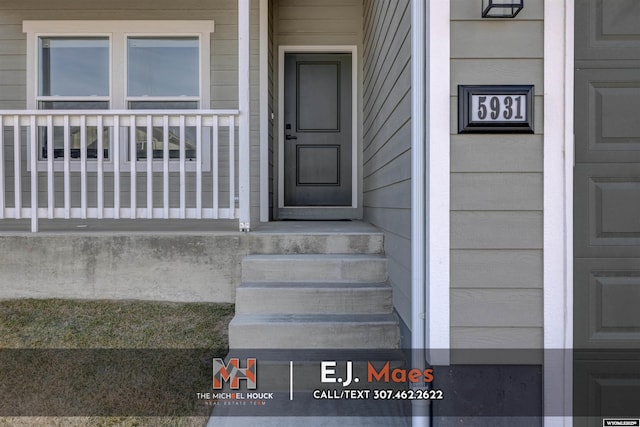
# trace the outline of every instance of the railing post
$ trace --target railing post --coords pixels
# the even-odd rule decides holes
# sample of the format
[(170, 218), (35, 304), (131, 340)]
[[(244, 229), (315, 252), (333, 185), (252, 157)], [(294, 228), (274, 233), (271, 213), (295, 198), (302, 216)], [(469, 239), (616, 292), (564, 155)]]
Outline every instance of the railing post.
[(238, 81), (239, 95), (239, 154), (238, 158), (239, 174), (239, 224), (240, 230), (246, 232), (250, 231), (250, 108), (250, 0), (238, 0), (238, 35), (239, 77)]
[(165, 220), (170, 218), (170, 206), (169, 202), (170, 198), (169, 187), (169, 170), (170, 172), (169, 163), (169, 158), (170, 154), (169, 149), (169, 116), (165, 115), (163, 118), (163, 206), (164, 212), (163, 216)]
[(87, 148), (86, 133), (87, 129), (86, 122), (86, 117), (84, 114), (80, 116), (80, 162), (81, 200), (81, 219), (87, 219), (87, 191), (87, 175), (88, 171), (87, 164)]
[(212, 186), (213, 216), (214, 220), (219, 218), (219, 127), (218, 116), (213, 116), (213, 121), (212, 130), (213, 134), (212, 149)]
[(4, 120), (2, 115), (0, 115), (0, 220), (5, 218), (5, 171), (4, 148)]
[[(38, 230), (38, 183), (37, 160), (36, 118), (33, 114), (30, 118), (29, 133), (30, 164), (31, 170), (31, 231), (36, 233)], [(19, 177), (14, 178), (19, 180)]]
[(14, 147), (14, 219), (22, 219), (22, 201), (21, 156), (21, 148), (20, 133), (21, 129), (20, 124), (20, 117), (14, 114), (13, 119)]
[(129, 152), (130, 160), (130, 219), (137, 219), (137, 149), (136, 116), (132, 114), (129, 118), (130, 122)]
[(113, 146), (113, 172), (114, 188), (113, 192), (114, 196), (114, 210), (113, 219), (120, 219), (120, 160), (120, 115), (114, 115), (113, 132), (114, 137)]
[(71, 160), (71, 150), (70, 119), (69, 115), (64, 115), (64, 128), (64, 199), (65, 219), (71, 219)]
[[(98, 208), (97, 217), (99, 219), (104, 219), (104, 146), (103, 131), (104, 133), (103, 119), (103, 115), (98, 115), (97, 118), (97, 210)], [(110, 156), (113, 156), (112, 152)]]
[(53, 116), (47, 116), (47, 138), (46, 142), (47, 152), (47, 198), (48, 218), (50, 219), (54, 218), (55, 200), (54, 171), (54, 157), (53, 130)]

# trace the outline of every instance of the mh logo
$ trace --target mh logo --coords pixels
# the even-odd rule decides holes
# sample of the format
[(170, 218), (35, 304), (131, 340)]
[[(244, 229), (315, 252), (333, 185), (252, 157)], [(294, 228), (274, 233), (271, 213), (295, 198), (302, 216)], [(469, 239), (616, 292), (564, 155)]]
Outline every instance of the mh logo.
[(240, 362), (238, 358), (231, 358), (228, 365), (224, 363), (223, 359), (215, 358), (213, 361), (213, 389), (223, 389), (223, 382), (230, 382), (230, 388), (236, 390), (240, 388), (240, 380), (247, 380), (247, 389), (253, 390), (257, 388), (256, 369), (257, 371), (257, 359), (253, 358), (247, 359), (247, 368), (240, 368)]

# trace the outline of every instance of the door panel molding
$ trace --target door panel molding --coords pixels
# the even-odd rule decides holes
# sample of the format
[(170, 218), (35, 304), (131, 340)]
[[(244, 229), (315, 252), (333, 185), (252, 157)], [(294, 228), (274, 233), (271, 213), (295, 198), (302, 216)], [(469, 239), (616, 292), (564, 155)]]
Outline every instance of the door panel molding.
[[(358, 66), (358, 50), (357, 45), (320, 45), (316, 46), (302, 45), (280, 45), (278, 52), (278, 164), (278, 190), (277, 205), (279, 211), (288, 215), (292, 213), (301, 217), (313, 217), (315, 211), (325, 219), (338, 218), (356, 217), (358, 213), (359, 176), (358, 171), (359, 158), (358, 149), (358, 125), (360, 117), (358, 110)], [(285, 121), (285, 58), (286, 53), (325, 53), (329, 54), (346, 53), (351, 54), (352, 65), (351, 74), (352, 88), (351, 107), (352, 111), (351, 130), (352, 137), (351, 174), (351, 206), (322, 207), (306, 206), (293, 207), (285, 205), (284, 183), (285, 179), (284, 169)]]
[[(298, 146), (296, 150), (297, 161), (296, 162), (296, 186), (303, 186), (308, 185), (313, 186), (340, 186), (341, 181), (340, 166), (341, 161), (340, 154), (340, 145), (306, 145), (304, 146)], [(315, 163), (317, 159), (324, 158), (331, 158), (332, 162), (328, 162), (336, 165), (337, 167), (329, 170), (319, 171), (325, 173), (309, 174), (306, 160), (310, 160)], [(305, 155), (304, 151), (313, 151), (313, 154), (309, 153)]]
[[(297, 63), (296, 78), (296, 106), (297, 112), (296, 131), (328, 132), (340, 132), (341, 128), (341, 104), (340, 100), (341, 72), (341, 63), (338, 61), (320, 61), (312, 62), (300, 61)], [(326, 67), (333, 66), (335, 69), (335, 78), (334, 87), (337, 89), (334, 94), (335, 96), (326, 100), (325, 105), (318, 106), (329, 110), (333, 106), (336, 114), (332, 116), (330, 121), (326, 123), (313, 122), (320, 117), (300, 107), (304, 104), (300, 100), (305, 97), (303, 94), (305, 86), (302, 82), (304, 76), (303, 68), (312, 67)], [(325, 88), (325, 93), (330, 93), (330, 88)]]

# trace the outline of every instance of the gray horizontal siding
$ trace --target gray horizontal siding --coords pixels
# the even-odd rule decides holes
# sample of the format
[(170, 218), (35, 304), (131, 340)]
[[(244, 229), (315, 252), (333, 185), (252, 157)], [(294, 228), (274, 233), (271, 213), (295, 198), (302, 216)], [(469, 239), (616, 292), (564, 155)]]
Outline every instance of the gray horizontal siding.
[(489, 327), (457, 327), (452, 330), (451, 342), (453, 348), (504, 349), (524, 349), (541, 348), (543, 343), (543, 337), (542, 328), (538, 327), (521, 328)]
[[(9, 71), (22, 71), (22, 74), (18, 73), (9, 73), (5, 74), (5, 79), (14, 79), (17, 81), (19, 81), (21, 75), (23, 75), (26, 70), (26, 61), (24, 55), (2, 55), (2, 61), (0, 61), (0, 70)], [(10, 78), (9, 76), (13, 74)], [(26, 82), (26, 76), (25, 79)]]
[[(0, 6), (0, 10), (37, 10), (49, 7), (53, 10), (72, 11), (116, 10), (146, 11), (151, 12), (155, 10), (150, 8), (142, 1), (116, 0), (111, 0), (106, 4), (102, 2), (95, 2), (80, 0), (54, 0), (44, 3), (40, 0), (4, 0)], [(184, 0), (179, 3), (165, 0), (160, 0), (155, 2), (159, 9), (168, 10), (199, 10), (206, 11), (211, 9), (211, 1), (207, 0)], [(230, 10), (235, 10), (235, 1), (223, 0), (217, 2), (222, 7), (226, 6)]]
[(511, 289), (541, 289), (543, 285), (542, 281), (543, 263), (542, 251), (533, 249), (463, 250), (458, 249), (452, 252), (451, 265), (456, 267), (451, 271), (451, 287), (463, 289), (481, 288), (492, 289), (500, 288)]
[(275, 0), (278, 9), (276, 14), (278, 41), (279, 45), (323, 45), (340, 44), (361, 45), (362, 41), (362, 3), (358, 0), (330, 0), (321, 2), (308, 0)]
[[(466, 84), (488, 84), (490, 85), (498, 83), (496, 76), (499, 76), (499, 80), (499, 84), (531, 84), (535, 85), (535, 95), (544, 95), (543, 76), (544, 61), (540, 58), (512, 60), (508, 59), (464, 58), (466, 59), (454, 59), (451, 61), (452, 81), (463, 82)], [(457, 87), (452, 85), (451, 90), (451, 96), (457, 96)]]
[[(0, 86), (15, 86), (24, 88), (26, 85), (26, 73), (18, 73), (11, 69), (6, 70), (0, 69)], [(25, 71), (23, 70), (17, 70), (20, 71)]]
[[(26, 46), (26, 38), (22, 31), (22, 23), (20, 20), (16, 21), (9, 21), (0, 17), (0, 109), (21, 108), (25, 105), (26, 81), (26, 62), (25, 58)], [(0, 6), (0, 15), (2, 15), (2, 10)]]
[[(9, 38), (5, 39), (0, 39), (0, 55), (19, 55), (26, 51), (26, 40), (20, 39), (16, 39)], [(13, 37), (13, 35), (9, 35), (5, 37)]]
[(451, 175), (451, 209), (455, 211), (531, 211), (542, 210), (543, 206), (542, 193), (538, 191), (543, 182), (542, 173), (456, 173)]
[(411, 243), (410, 215), (411, 201), (410, 168), (411, 162), (411, 131), (410, 16), (409, 1), (384, 2), (364, 0), (364, 21), (363, 164), (364, 218), (385, 232), (385, 251), (389, 260), (390, 282), (394, 288), (394, 304), (405, 323), (410, 325), (411, 307)]
[(464, 327), (471, 324), (477, 327), (502, 327), (506, 324), (516, 327), (543, 327), (542, 311), (522, 310), (522, 307), (535, 306), (540, 306), (543, 301), (542, 290), (538, 289), (533, 290), (513, 289), (453, 289), (451, 293), (451, 327)]
[[(390, 182), (395, 183), (405, 182), (411, 178), (411, 152), (405, 148), (405, 151), (399, 153), (392, 153), (393, 157), (389, 156), (392, 161), (384, 161), (380, 159), (384, 156), (373, 156), (369, 164), (371, 168), (378, 168), (375, 173), (365, 178), (372, 178), (365, 181), (364, 191), (367, 192), (377, 190), (385, 191), (384, 188), (388, 187)], [(409, 128), (408, 124), (402, 127)], [(378, 167), (378, 161), (382, 165)], [(387, 148), (385, 144), (384, 148)]]
[(536, 135), (525, 138), (521, 135), (475, 135), (471, 138), (467, 135), (451, 135), (451, 173), (480, 172), (496, 173), (515, 172), (530, 173), (543, 171), (543, 135)]
[(543, 25), (542, 21), (497, 20), (487, 21), (457, 21), (453, 20), (451, 28), (451, 58), (542, 58), (543, 54)]
[(456, 211), (451, 213), (451, 245), (452, 249), (542, 249), (542, 235), (543, 229), (542, 212), (498, 211)]
[[(279, 19), (283, 21), (288, 22), (299, 20), (301, 16), (310, 17), (316, 20), (326, 21), (335, 19), (339, 12), (341, 20), (353, 19), (360, 20), (362, 13), (362, 9), (361, 5), (347, 2), (334, 2), (334, 4), (325, 1), (319, 2), (313, 2), (289, 1), (279, 7)], [(328, 7), (330, 5), (333, 7)]]
[[(451, 342), (452, 348), (541, 348), (543, 339), (543, 301), (542, 297), (543, 275), (543, 132), (544, 77), (543, 70), (543, 0), (529, 0), (523, 11), (514, 20), (487, 20), (481, 18), (479, 3), (462, 0), (452, 0), (451, 7), (451, 245)], [(472, 85), (531, 84), (535, 86), (535, 135), (457, 134), (458, 85)], [(454, 363), (480, 363), (473, 360), (465, 361), (454, 360)], [(541, 363), (541, 358), (535, 359), (531, 363)]]

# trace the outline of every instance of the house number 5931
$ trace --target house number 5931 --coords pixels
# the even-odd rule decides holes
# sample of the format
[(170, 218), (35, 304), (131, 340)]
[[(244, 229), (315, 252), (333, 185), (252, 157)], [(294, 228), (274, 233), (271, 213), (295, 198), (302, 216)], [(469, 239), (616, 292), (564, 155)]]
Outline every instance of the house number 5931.
[(458, 133), (534, 133), (534, 85), (458, 85)]
[(526, 95), (522, 94), (507, 95), (473, 94), (471, 97), (471, 120), (474, 122), (522, 122), (526, 120), (527, 113), (526, 108), (527, 108)]

